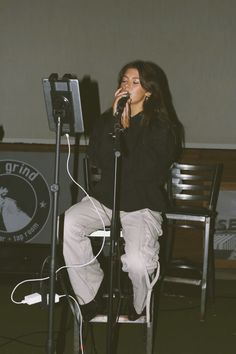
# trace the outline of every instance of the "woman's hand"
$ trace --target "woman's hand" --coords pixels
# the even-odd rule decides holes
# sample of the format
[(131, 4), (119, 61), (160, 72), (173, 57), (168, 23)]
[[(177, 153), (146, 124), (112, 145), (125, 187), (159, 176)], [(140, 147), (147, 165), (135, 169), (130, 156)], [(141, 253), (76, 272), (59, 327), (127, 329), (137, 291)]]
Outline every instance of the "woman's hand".
[[(120, 122), (123, 128), (125, 129), (129, 127), (130, 123), (130, 102), (131, 102), (130, 98), (129, 98), (126, 103), (123, 111), (121, 115), (121, 119)], [(127, 91), (123, 91), (122, 87), (121, 89), (120, 87), (115, 93), (115, 98), (113, 102), (113, 115), (115, 115), (117, 111), (117, 106), (119, 101), (122, 97), (126, 97), (129, 96), (129, 92)]]

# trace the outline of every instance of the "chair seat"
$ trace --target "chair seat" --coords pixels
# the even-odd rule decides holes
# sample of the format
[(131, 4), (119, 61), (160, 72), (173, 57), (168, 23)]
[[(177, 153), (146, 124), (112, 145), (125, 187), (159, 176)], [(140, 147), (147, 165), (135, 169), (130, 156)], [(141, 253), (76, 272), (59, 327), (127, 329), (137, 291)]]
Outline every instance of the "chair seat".
[[(120, 315), (119, 317), (118, 315), (117, 323), (130, 323), (132, 324), (139, 323), (143, 324), (148, 322), (147, 321), (146, 316), (140, 316), (136, 321), (132, 321), (128, 319), (128, 315)], [(97, 315), (97, 316), (90, 321), (90, 322), (97, 323), (106, 323), (107, 321), (107, 315)]]
[[(88, 236), (90, 237), (110, 237), (111, 230), (109, 229), (111, 228), (106, 227), (104, 231), (104, 229), (100, 229), (93, 232)], [(122, 230), (120, 230), (120, 237), (123, 237), (122, 232)]]
[(169, 216), (173, 214), (178, 215), (176, 214), (190, 216), (209, 217), (213, 217), (215, 213), (212, 211), (206, 208), (197, 208), (182, 206), (176, 206), (172, 208), (169, 208), (166, 213)]
[(199, 271), (200, 267), (200, 264), (197, 264), (197, 263), (190, 260), (186, 258), (181, 258), (179, 259), (172, 259), (170, 264), (170, 268), (180, 268), (188, 270), (193, 270), (198, 269)]

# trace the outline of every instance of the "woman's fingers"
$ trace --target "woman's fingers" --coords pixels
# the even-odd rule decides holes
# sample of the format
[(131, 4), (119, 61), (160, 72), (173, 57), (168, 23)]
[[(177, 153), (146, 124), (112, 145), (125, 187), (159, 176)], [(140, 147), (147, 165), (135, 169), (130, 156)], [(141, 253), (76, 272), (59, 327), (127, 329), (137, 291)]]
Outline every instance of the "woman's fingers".
[(129, 92), (127, 91), (123, 91), (122, 87), (121, 89), (120, 87), (115, 93), (115, 98), (113, 102), (113, 114), (115, 115), (117, 111), (117, 106), (119, 101), (122, 97), (126, 97), (129, 96)]
[(128, 102), (127, 102), (121, 117), (121, 124), (125, 129), (129, 127), (130, 123), (130, 108)]

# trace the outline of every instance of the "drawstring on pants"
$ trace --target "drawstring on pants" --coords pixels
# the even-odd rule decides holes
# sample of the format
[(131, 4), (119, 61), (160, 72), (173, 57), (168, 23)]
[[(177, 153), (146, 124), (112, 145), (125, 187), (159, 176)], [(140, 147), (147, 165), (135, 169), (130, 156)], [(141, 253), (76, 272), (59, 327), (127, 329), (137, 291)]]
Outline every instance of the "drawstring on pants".
[(150, 310), (151, 300), (152, 290), (158, 279), (160, 274), (160, 264), (158, 260), (155, 274), (156, 273), (152, 281), (150, 281), (150, 277), (146, 269), (145, 274), (148, 291), (147, 293), (146, 304), (146, 314), (147, 326), (149, 327), (151, 326), (151, 322)]

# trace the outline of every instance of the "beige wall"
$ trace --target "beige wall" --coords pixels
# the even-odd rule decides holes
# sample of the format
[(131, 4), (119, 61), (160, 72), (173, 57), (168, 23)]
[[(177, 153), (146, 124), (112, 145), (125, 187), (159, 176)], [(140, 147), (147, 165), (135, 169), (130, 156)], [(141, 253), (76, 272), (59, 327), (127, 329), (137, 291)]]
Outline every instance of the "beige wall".
[(116, 84), (117, 72), (124, 63), (137, 58), (155, 61), (164, 69), (168, 77), (177, 113), (186, 127), (186, 140), (191, 146), (204, 147), (236, 147), (236, 48), (235, 44), (236, 24), (236, 0), (118, 0), (0, 0), (0, 36), (1, 60), (0, 101), (1, 110), (0, 122), (5, 132), (4, 141), (39, 142), (54, 142), (54, 133), (49, 131), (41, 83), (41, 79), (48, 76), (53, 72), (57, 72), (61, 75), (65, 73), (75, 73), (80, 79), (87, 75), (98, 82), (102, 110), (109, 106)]

